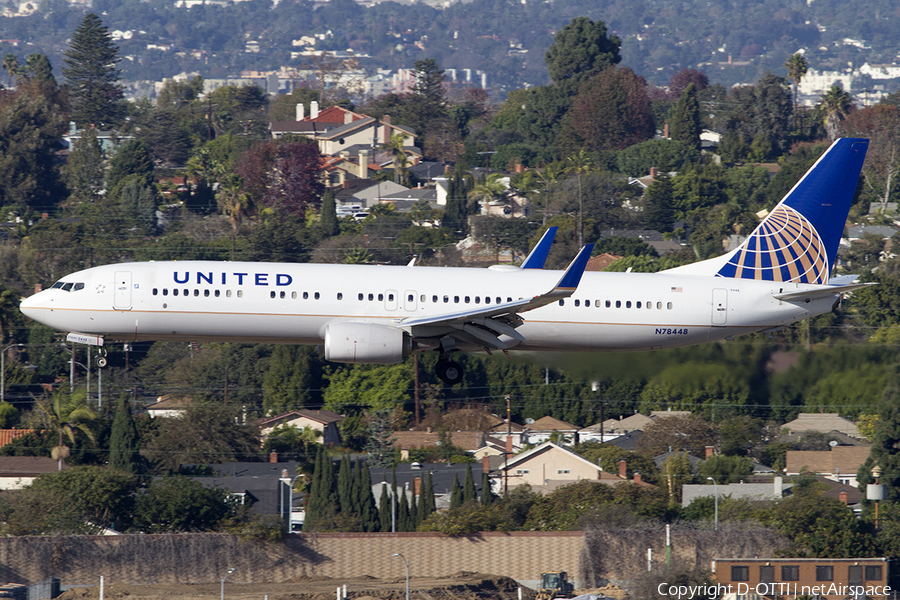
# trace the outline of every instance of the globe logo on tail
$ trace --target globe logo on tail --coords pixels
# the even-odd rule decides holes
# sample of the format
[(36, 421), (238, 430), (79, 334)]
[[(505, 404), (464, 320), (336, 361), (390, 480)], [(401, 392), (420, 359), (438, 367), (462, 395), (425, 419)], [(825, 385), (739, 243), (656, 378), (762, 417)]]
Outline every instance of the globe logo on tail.
[(757, 228), (718, 272), (717, 276), (772, 281), (817, 284), (828, 284), (828, 260), (827, 251), (815, 228), (801, 213), (780, 203)]

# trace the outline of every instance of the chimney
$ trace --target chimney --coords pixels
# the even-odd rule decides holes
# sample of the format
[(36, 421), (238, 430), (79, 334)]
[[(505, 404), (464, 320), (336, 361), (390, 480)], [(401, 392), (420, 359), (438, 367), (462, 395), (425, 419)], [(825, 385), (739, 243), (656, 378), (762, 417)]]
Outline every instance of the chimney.
[(358, 176), (362, 179), (366, 179), (368, 175), (368, 151), (364, 149), (359, 151), (359, 171)]
[(839, 501), (846, 505), (848, 504), (848, 494), (845, 490), (841, 490), (839, 494)]
[(512, 437), (510, 434), (506, 439), (506, 454), (505, 459), (508, 461), (513, 454), (513, 446)]
[(778, 498), (779, 499), (783, 497), (783, 478), (780, 476), (775, 476), (773, 482), (773, 494), (774, 498)]
[(348, 111), (344, 113), (344, 124), (349, 124), (353, 122), (353, 115), (354, 114), (349, 111)]
[(708, 445), (706, 446), (705, 447), (705, 459), (710, 459), (714, 454), (714, 446)]
[(663, 132), (663, 136), (665, 139), (669, 139), (670, 133), (669, 124), (665, 122)]
[(635, 472), (633, 476), (633, 480), (635, 484), (641, 484), (642, 480), (641, 478), (641, 474), (639, 472)]
[(490, 456), (486, 455), (482, 457), (482, 471), (487, 474), (490, 470), (490, 462), (489, 457)]
[(295, 109), (295, 121), (302, 121), (304, 118), (304, 105), (301, 103), (297, 103)]
[(35, 294), (41, 292), (42, 290), (42, 284), (38, 284), (40, 283), (34, 285), (34, 292)]
[(383, 143), (386, 144), (390, 142), (392, 134), (391, 117), (390, 115), (385, 115), (382, 117), (383, 129)]
[(657, 178), (658, 172), (657, 167), (651, 167), (650, 169), (649, 176), (651, 180), (655, 180)]
[(421, 485), (422, 481), (421, 477), (418, 477), (414, 478), (414, 495), (419, 496), (421, 493)]
[(270, 452), (269, 457), (269, 462), (272, 463), (277, 463), (278, 461), (278, 453), (276, 452)]
[(349, 158), (349, 151), (345, 150), (341, 150), (339, 153), (340, 158), (346, 160)]
[(314, 119), (318, 118), (319, 114), (319, 106), (318, 101), (313, 100), (310, 104), (310, 119)]
[(619, 470), (619, 476), (624, 479), (627, 479), (627, 465), (625, 460), (620, 460), (618, 464)]

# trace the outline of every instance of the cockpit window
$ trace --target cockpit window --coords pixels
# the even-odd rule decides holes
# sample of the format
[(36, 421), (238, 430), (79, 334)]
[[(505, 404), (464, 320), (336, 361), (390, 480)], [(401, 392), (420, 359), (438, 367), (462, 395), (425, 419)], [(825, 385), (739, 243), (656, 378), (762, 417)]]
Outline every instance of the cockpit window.
[(58, 281), (52, 285), (50, 289), (56, 289), (61, 288), (63, 287), (63, 283), (62, 281)]
[(63, 291), (71, 291), (72, 288), (74, 284), (70, 282), (71, 283), (64, 283), (62, 287)]
[(82, 282), (77, 282), (79, 283), (75, 283), (73, 290), (74, 291), (78, 291), (84, 289), (84, 285), (86, 285)]

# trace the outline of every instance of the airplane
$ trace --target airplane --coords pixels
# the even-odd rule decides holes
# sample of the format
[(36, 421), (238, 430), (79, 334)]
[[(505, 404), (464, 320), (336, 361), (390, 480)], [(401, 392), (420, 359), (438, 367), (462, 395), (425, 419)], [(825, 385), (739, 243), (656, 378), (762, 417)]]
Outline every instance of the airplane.
[(312, 264), (194, 261), (126, 263), (94, 267), (65, 276), (50, 287), (22, 300), (20, 310), (28, 317), (69, 334), (69, 340), (101, 345), (107, 340), (129, 341), (162, 340), (285, 343), (319, 345), (329, 362), (395, 364), (414, 352), (439, 352), (435, 374), (448, 385), (462, 381), (464, 368), (451, 357), (458, 351), (547, 351), (602, 352), (639, 351), (679, 347), (726, 339), (745, 333), (771, 331), (833, 310), (842, 295), (867, 284), (853, 283), (854, 277), (829, 278), (868, 147), (868, 139), (837, 139), (738, 248), (721, 256), (656, 273), (584, 272), (593, 245), (585, 245), (564, 272), (543, 269), (556, 229), (550, 228), (521, 266), (497, 265), (482, 269), (439, 267)]

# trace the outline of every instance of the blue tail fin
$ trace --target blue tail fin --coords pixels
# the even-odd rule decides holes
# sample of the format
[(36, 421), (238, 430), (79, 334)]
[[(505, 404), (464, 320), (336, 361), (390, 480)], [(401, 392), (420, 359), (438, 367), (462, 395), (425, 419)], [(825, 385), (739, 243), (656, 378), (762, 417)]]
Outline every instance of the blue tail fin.
[(554, 226), (547, 229), (545, 233), (526, 258), (519, 268), (523, 269), (543, 269), (558, 227)]
[(839, 243), (858, 182), (869, 140), (844, 138), (836, 140), (754, 231), (744, 243), (727, 257), (727, 262), (717, 271), (716, 276), (738, 278), (801, 283), (826, 284), (833, 267)]

